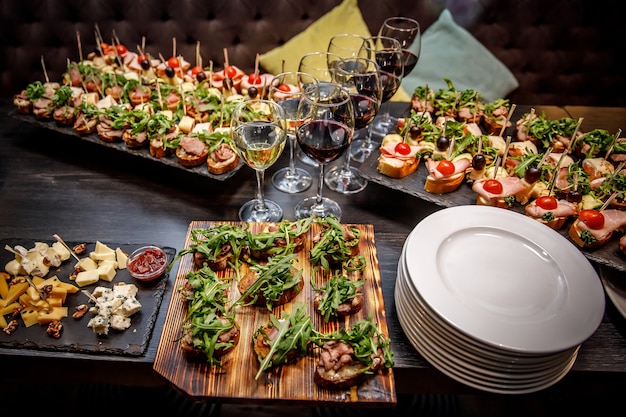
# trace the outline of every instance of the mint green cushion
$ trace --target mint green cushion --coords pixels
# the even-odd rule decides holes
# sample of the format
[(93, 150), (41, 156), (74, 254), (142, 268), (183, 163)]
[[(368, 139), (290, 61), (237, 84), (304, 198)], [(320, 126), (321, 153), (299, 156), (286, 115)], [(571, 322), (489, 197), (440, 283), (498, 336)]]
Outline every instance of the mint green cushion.
[(427, 85), (436, 90), (449, 88), (443, 78), (450, 79), (457, 90), (473, 89), (481, 93), (487, 102), (503, 98), (519, 86), (518, 81), (505, 65), (501, 62), (466, 30), (455, 23), (449, 10), (444, 9), (437, 20), (422, 34), (421, 52), (417, 66), (402, 82), (402, 86), (408, 94), (412, 94), (416, 87)]

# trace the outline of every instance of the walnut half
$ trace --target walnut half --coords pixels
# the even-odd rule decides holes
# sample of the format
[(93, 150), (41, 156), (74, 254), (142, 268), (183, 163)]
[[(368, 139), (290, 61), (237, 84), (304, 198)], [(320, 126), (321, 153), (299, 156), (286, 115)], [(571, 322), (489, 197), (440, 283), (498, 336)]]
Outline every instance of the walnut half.
[(54, 321), (50, 322), (46, 331), (47, 334), (56, 339), (60, 338), (63, 325), (62, 324), (59, 320), (52, 320)]
[(80, 304), (82, 305), (76, 306), (75, 311), (72, 316), (73, 318), (78, 319), (82, 318), (87, 312), (89, 310), (89, 306), (85, 304)]

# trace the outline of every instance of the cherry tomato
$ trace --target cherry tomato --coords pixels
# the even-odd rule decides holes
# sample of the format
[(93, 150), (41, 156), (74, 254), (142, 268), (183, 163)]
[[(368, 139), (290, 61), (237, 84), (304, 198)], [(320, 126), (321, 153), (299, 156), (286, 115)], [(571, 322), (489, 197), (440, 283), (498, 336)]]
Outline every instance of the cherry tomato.
[(503, 187), (501, 182), (495, 179), (487, 179), (483, 185), (483, 189), (488, 192), (494, 194), (501, 194), (503, 190)]
[(118, 44), (116, 47), (117, 53), (119, 56), (123, 56), (128, 52), (127, 47), (121, 44)]
[(237, 75), (237, 69), (232, 66), (228, 66), (224, 69), (224, 73), (226, 77), (233, 78)]
[(250, 74), (248, 77), (248, 83), (253, 85), (256, 84), (261, 84), (262, 80), (260, 76), (254, 74)]
[(103, 54), (106, 55), (112, 54), (113, 52), (112, 46), (107, 43), (103, 42), (100, 44), (100, 48)]
[(445, 175), (450, 175), (454, 173), (456, 168), (452, 162), (448, 160), (441, 160), (437, 165), (436, 169), (442, 174)]
[(536, 202), (537, 206), (538, 206), (546, 210), (553, 210), (557, 208), (558, 206), (558, 202), (556, 198), (552, 196), (548, 195), (544, 196), (541, 196), (537, 198)]
[(411, 150), (410, 145), (404, 142), (401, 142), (397, 143), (394, 149), (395, 152), (401, 155), (406, 155), (410, 154)]
[(279, 90), (283, 92), (289, 92), (291, 91), (290, 87), (286, 84), (282, 84), (278, 87), (278, 91)]
[(598, 210), (587, 209), (580, 211), (578, 218), (579, 220), (584, 222), (590, 229), (601, 229), (604, 225), (604, 215)]
[(403, 118), (399, 118), (397, 121), (398, 130), (402, 130), (405, 124), (405, 119)]
[(179, 61), (177, 57), (172, 57), (168, 59), (167, 64), (168, 66), (173, 68), (175, 69), (179, 67)]
[(195, 76), (199, 73), (202, 72), (204, 72), (204, 69), (202, 67), (198, 66), (194, 66), (191, 70), (191, 74)]

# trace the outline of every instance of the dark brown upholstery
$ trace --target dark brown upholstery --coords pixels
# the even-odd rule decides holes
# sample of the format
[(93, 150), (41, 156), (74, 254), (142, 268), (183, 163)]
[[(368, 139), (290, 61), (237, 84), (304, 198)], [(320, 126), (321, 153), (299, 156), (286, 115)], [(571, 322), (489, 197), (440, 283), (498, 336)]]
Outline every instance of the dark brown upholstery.
[[(42, 55), (50, 80), (59, 80), (68, 59), (78, 60), (77, 32), (80, 36), (83, 54), (95, 50), (94, 28), (97, 24), (106, 40), (113, 39), (113, 32), (129, 49), (136, 50), (144, 35), (147, 53), (171, 55), (175, 37), (177, 53), (194, 62), (196, 42), (200, 42), (202, 59), (205, 65), (212, 60), (218, 70), (223, 64), (223, 49), (227, 47), (230, 62), (248, 71), (253, 69), (256, 55), (282, 44), (340, 2), (340, 0), (15, 0), (3, 0), (0, 4), (0, 82), (2, 97), (10, 97), (34, 80), (45, 80), (41, 64)], [(405, 14), (419, 20), (424, 31), (435, 20), (444, 7), (448, 7), (458, 23), (465, 27), (513, 72), (521, 86), (508, 97), (517, 104), (534, 104), (626, 106), (625, 54), (626, 34), (616, 0), (597, 2), (586, 0), (411, 0), (359, 0), (359, 4), (370, 31), (375, 32), (386, 17)]]

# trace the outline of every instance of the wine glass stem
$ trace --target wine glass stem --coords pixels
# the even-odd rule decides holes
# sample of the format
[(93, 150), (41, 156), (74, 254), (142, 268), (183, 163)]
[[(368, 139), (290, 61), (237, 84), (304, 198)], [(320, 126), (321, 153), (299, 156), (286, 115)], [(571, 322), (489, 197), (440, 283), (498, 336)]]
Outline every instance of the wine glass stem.
[(385, 104), (384, 102), (385, 110), (382, 118), (383, 122), (387, 123), (389, 120), (389, 109), (390, 105), (389, 102), (386, 102)]
[(289, 148), (289, 175), (293, 178), (297, 177), (297, 172), (295, 166), (295, 141), (296, 139), (294, 135), (288, 134)]
[(323, 200), (322, 193), (324, 182), (324, 170), (325, 164), (321, 163), (320, 163), (318, 183), (318, 187), (316, 199), (316, 206), (319, 207), (322, 205)]
[(263, 189), (264, 191), (264, 176), (265, 170), (258, 169), (255, 170), (257, 179), (257, 185), (256, 200), (255, 210), (261, 212), (267, 211), (267, 207), (265, 203)]
[(351, 146), (349, 146), (346, 153), (344, 166), (343, 168), (343, 172), (342, 174), (344, 177), (351, 176)]

